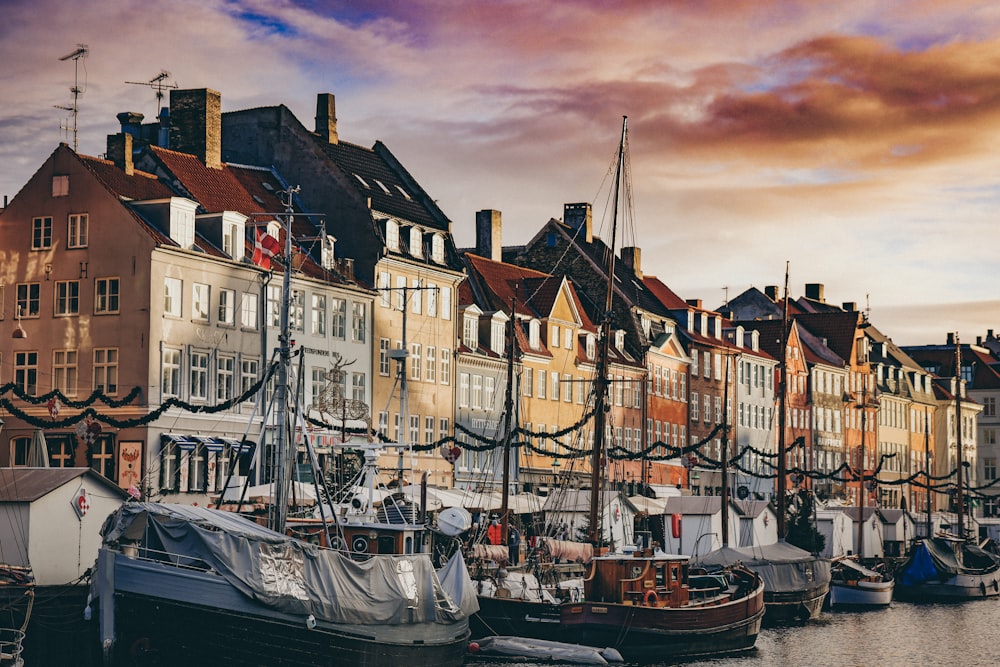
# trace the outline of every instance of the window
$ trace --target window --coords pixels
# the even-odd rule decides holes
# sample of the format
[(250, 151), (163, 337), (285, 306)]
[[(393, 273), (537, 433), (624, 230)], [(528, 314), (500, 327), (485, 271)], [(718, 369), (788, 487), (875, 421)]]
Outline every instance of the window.
[(162, 365), (161, 390), (164, 397), (179, 396), (180, 386), (181, 351), (176, 349), (164, 348), (162, 355)]
[(291, 290), (289, 305), (289, 326), (292, 331), (304, 332), (305, 302), (305, 292), (302, 290)]
[(208, 388), (208, 372), (209, 356), (207, 353), (198, 351), (190, 353), (190, 399), (206, 399)]
[(522, 392), (524, 396), (532, 396), (533, 392), (533, 384), (534, 380), (533, 373), (534, 369), (530, 367), (525, 367), (522, 382)]
[(77, 392), (78, 370), (78, 352), (75, 350), (53, 350), (53, 388), (59, 390), (66, 396), (75, 396)]
[(245, 254), (244, 239), (240, 234), (240, 226), (230, 223), (223, 223), (222, 250), (232, 258), (238, 260), (242, 258)]
[(405, 276), (396, 276), (396, 286), (394, 290), (395, 296), (395, 310), (402, 311), (405, 307), (405, 303), (407, 295), (407, 285)]
[(381, 271), (378, 275), (378, 279), (377, 288), (380, 293), (380, 302), (383, 307), (389, 307), (391, 303), (391, 280), (389, 272)]
[(16, 307), (20, 317), (38, 317), (40, 308), (40, 283), (22, 283), (17, 285), (17, 300)]
[(424, 425), (424, 440), (425, 444), (430, 444), (434, 442), (434, 432), (435, 418), (432, 416), (425, 416)]
[(352, 399), (359, 402), (364, 402), (366, 399), (366, 374), (356, 372), (352, 374)]
[(420, 415), (409, 415), (409, 428), (408, 430), (409, 442), (413, 444), (419, 444)]
[(312, 405), (317, 405), (318, 401), (322, 394), (326, 386), (326, 370), (321, 367), (313, 367), (311, 370), (311, 389)]
[(699, 419), (699, 405), (700, 405), (698, 393), (694, 392), (692, 393), (691, 410), (691, 418), (693, 422)]
[(388, 412), (380, 411), (378, 415), (378, 425), (377, 430), (380, 434), (384, 436), (388, 436)]
[(495, 378), (488, 376), (484, 378), (483, 403), (487, 410), (491, 410), (493, 408), (495, 399)]
[(541, 399), (545, 399), (546, 397), (548, 379), (546, 370), (539, 369), (537, 376), (538, 380), (536, 396)]
[(71, 249), (87, 247), (88, 243), (89, 219), (89, 214), (70, 214), (68, 218), (67, 241), (67, 248)]
[(410, 231), (409, 248), (410, 254), (414, 257), (419, 258), (423, 256), (423, 235), (421, 230), (416, 227), (411, 227)]
[(108, 395), (117, 395), (118, 383), (118, 348), (98, 348), (94, 350), (93, 385), (95, 391), (101, 391)]
[(467, 373), (459, 373), (459, 398), (458, 403), (460, 407), (468, 407), (470, 403), (470, 375)]
[(14, 383), (20, 390), (26, 394), (32, 395), (36, 393), (37, 388), (38, 356), (37, 352), (32, 351), (30, 352), (15, 352)]
[(448, 418), (439, 418), (439, 439), (444, 439), (450, 435), (450, 423)]
[(162, 490), (171, 491), (176, 491), (178, 487), (178, 475), (180, 454), (180, 450), (177, 444), (170, 440), (164, 438), (160, 454), (160, 484)]
[(432, 258), (435, 263), (444, 263), (444, 237), (440, 234), (434, 234), (432, 237)]
[(567, 374), (563, 376), (562, 385), (562, 400), (567, 403), (572, 401), (572, 377)]
[(437, 363), (436, 358), (436, 348), (433, 346), (427, 346), (425, 349), (425, 357), (426, 361), (425, 366), (426, 377), (425, 378), (427, 382), (436, 382)]
[(483, 377), (480, 375), (473, 375), (472, 381), (471, 407), (475, 409), (481, 409), (483, 406), (482, 397), (483, 399)]
[(188, 491), (203, 491), (205, 487), (206, 469), (205, 461), (206, 457), (206, 450), (205, 445), (199, 442), (189, 453), (188, 464)]
[(241, 394), (247, 393), (257, 380), (258, 370), (259, 364), (257, 359), (249, 359), (245, 358), (241, 360)]
[(55, 316), (62, 316), (79, 315), (79, 281), (58, 281), (55, 285)]
[(164, 314), (173, 317), (181, 317), (181, 300), (182, 282), (179, 278), (166, 277), (164, 280)]
[(95, 288), (95, 314), (113, 314), (119, 312), (119, 278), (97, 278)]
[(390, 359), (389, 355), (390, 343), (389, 339), (385, 338), (380, 338), (379, 343), (379, 353), (378, 370), (380, 375), (384, 376), (388, 376), (390, 371)]
[(573, 341), (574, 335), (572, 329), (566, 326), (563, 330), (563, 347), (568, 350), (573, 350)]
[(450, 383), (451, 350), (448, 348), (442, 348), (441, 352), (440, 369), (441, 370), (440, 377), (440, 383), (446, 385)]
[(983, 457), (984, 475), (984, 481), (990, 481), (995, 480), (997, 476), (997, 459), (994, 457)]
[(441, 287), (441, 318), (445, 320), (451, 320), (451, 287)]
[(243, 299), (241, 305), (241, 326), (246, 329), (256, 330), (258, 326), (258, 298), (256, 294), (250, 293), (243, 293)]
[(367, 308), (365, 303), (359, 302), (352, 302), (352, 333), (354, 342), (365, 342), (367, 335)]
[(228, 356), (220, 356), (217, 360), (217, 388), (216, 396), (218, 401), (222, 402), (230, 400), (233, 398), (235, 368), (235, 358)]
[(280, 326), (281, 285), (269, 285), (266, 292), (265, 315), (267, 326), (272, 327), (276, 327)]
[(438, 289), (436, 285), (432, 284), (428, 284), (427, 297), (427, 303), (426, 314), (430, 317), (437, 317), (437, 303)]
[(207, 321), (209, 317), (210, 299), (210, 290), (208, 285), (199, 283), (192, 283), (192, 319), (203, 321)]
[(491, 321), (490, 347), (491, 351), (501, 355), (504, 353), (506, 336), (505, 335), (506, 329), (505, 322), (495, 319)]
[(37, 250), (48, 249), (52, 247), (52, 217), (35, 217), (32, 222), (32, 233), (31, 250)]
[(540, 323), (536, 320), (531, 320), (529, 323), (529, 346), (533, 349), (539, 349), (540, 345)]
[(411, 344), (410, 365), (410, 379), (415, 380), (420, 380), (422, 377), (422, 372), (421, 368), (422, 356), (421, 344), (417, 343)]
[(560, 344), (560, 326), (553, 324), (550, 330), (549, 343), (550, 347), (554, 348), (558, 348)]
[(984, 408), (983, 415), (987, 417), (996, 417), (996, 397), (991, 396), (987, 396), (982, 399)]
[(57, 175), (52, 177), (52, 197), (58, 197), (67, 196), (69, 193), (69, 175)]
[(593, 360), (596, 355), (596, 338), (592, 335), (588, 333), (586, 340), (586, 355), (588, 359)]
[(392, 251), (397, 251), (399, 248), (399, 230), (398, 223), (393, 220), (386, 220), (386, 247)]
[(320, 294), (313, 294), (311, 297), (311, 334), (319, 336), (326, 336), (326, 321), (327, 317), (326, 310), (326, 295)]
[(559, 374), (554, 371), (550, 373), (551, 383), (551, 389), (550, 398), (554, 401), (558, 401), (560, 397), (560, 381)]
[(467, 314), (463, 319), (463, 344), (471, 350), (475, 351), (478, 347), (478, 319), (472, 314)]
[(233, 325), (235, 321), (235, 292), (230, 289), (220, 289), (219, 294), (218, 313), (217, 311), (218, 323), (226, 325)]
[(11, 438), (11, 461), (13, 466), (22, 467), (27, 465), (28, 455), (32, 439), (28, 437)]
[(331, 298), (331, 337), (343, 340), (345, 338), (346, 318), (346, 300), (338, 298)]

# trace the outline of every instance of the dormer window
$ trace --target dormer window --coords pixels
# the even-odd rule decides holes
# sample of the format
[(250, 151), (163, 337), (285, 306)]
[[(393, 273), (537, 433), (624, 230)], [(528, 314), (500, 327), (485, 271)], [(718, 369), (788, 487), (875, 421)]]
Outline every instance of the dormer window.
[(505, 343), (505, 321), (495, 317), (491, 322), (490, 350), (497, 354), (503, 354)]
[(371, 189), (369, 184), (367, 183), (363, 177), (355, 173), (356, 174), (353, 174), (356, 179), (363, 187), (367, 189)]
[(444, 238), (442, 234), (437, 233), (432, 236), (432, 260), (437, 263), (442, 264), (444, 263), (444, 248), (445, 250)]
[(529, 322), (529, 346), (533, 349), (540, 349), (540, 325), (539, 321), (534, 319)]
[(463, 343), (468, 349), (475, 350), (478, 348), (478, 316), (474, 313), (467, 312), (463, 318)]
[(593, 360), (596, 355), (596, 337), (592, 334), (587, 334), (586, 339), (586, 355), (589, 360)]
[(625, 332), (622, 330), (616, 330), (614, 333), (614, 340), (616, 349), (620, 350), (624, 349), (625, 336)]
[(171, 198), (170, 204), (169, 225), (170, 229), (169, 235), (180, 247), (189, 248), (194, 247), (195, 227), (195, 215), (197, 203), (189, 199)]
[(409, 240), (409, 248), (411, 256), (419, 258), (423, 256), (423, 234), (421, 229), (417, 227), (413, 227), (410, 229)]
[(651, 320), (645, 316), (641, 316), (641, 325), (644, 335), (648, 338), (650, 334), (651, 328)]
[(275, 239), (280, 241), (280, 236), (281, 224), (276, 221), (271, 221), (267, 223), (267, 233)]
[(336, 266), (335, 245), (335, 237), (324, 235), (322, 245), (321, 260), (323, 268), (327, 270), (334, 270)]
[(398, 224), (395, 220), (389, 219), (386, 221), (385, 236), (387, 249), (394, 251), (399, 251), (399, 228)]

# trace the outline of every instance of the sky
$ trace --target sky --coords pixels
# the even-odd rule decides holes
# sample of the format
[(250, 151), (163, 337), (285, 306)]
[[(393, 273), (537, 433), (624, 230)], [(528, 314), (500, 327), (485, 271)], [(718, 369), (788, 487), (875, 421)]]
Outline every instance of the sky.
[[(162, 0), (0, 0), (0, 194), (12, 198), (62, 140), (72, 145), (70, 105), (75, 70), (79, 70), (78, 152), (100, 156), (122, 110), (157, 115), (152, 79), (166, 70), (171, 86), (220, 90), (224, 111), (283, 104), (311, 129), (317, 93), (335, 93), (340, 140), (367, 146), (381, 139), (447, 214), (459, 247), (473, 246), (476, 210), (502, 211), (504, 245), (524, 244), (568, 202), (593, 202), (596, 233), (610, 240), (609, 175), (625, 116), (629, 116), (630, 214), (622, 219), (615, 244), (640, 247), (642, 273), (656, 276), (681, 296), (715, 309), (750, 287), (783, 286), (787, 267), (791, 297), (803, 296), (805, 283), (822, 283), (829, 303), (856, 302), (876, 327), (901, 345), (943, 343), (952, 330), (966, 343), (1000, 328), (1000, 8), (998, 2), (857, 0), (784, 2), (773, 0), (478, 1)], [(60, 60), (82, 44), (88, 47), (86, 59)]]

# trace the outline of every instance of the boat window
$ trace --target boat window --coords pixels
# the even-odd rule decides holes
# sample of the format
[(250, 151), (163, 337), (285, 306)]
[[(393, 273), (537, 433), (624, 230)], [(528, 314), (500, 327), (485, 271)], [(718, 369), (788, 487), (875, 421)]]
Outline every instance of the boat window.
[(665, 566), (656, 566), (655, 573), (655, 584), (657, 588), (665, 588), (667, 584), (665, 573)]
[(407, 536), (404, 541), (404, 554), (410, 554), (414, 553), (413, 550), (413, 536)]

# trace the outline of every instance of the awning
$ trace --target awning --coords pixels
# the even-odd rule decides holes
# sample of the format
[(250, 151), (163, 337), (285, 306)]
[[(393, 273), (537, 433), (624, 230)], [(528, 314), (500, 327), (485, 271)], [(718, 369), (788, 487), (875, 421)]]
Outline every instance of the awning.
[(197, 440), (204, 446), (207, 451), (212, 452), (221, 452), (225, 447), (225, 443), (220, 439), (208, 436), (200, 436), (193, 436)]
[(176, 434), (163, 434), (162, 438), (166, 441), (173, 444), (183, 451), (190, 451), (196, 449), (200, 443), (199, 441), (188, 435)]
[(173, 444), (183, 451), (191, 451), (202, 445), (206, 451), (217, 453), (222, 452), (228, 445), (234, 453), (240, 453), (251, 450), (255, 444), (251, 442), (242, 442), (233, 438), (222, 436), (191, 435), (167, 433), (161, 436), (164, 441)]

